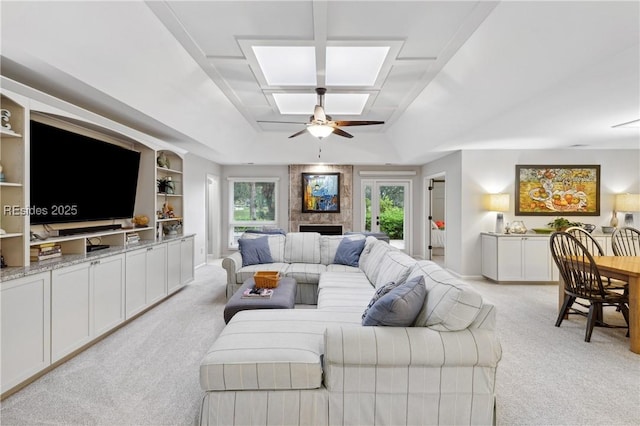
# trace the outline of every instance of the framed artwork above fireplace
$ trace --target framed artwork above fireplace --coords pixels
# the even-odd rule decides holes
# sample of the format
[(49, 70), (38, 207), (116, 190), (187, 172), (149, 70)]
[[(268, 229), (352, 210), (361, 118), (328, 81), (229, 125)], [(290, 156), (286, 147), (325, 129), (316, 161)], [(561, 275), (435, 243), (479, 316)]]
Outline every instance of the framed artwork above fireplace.
[(302, 213), (340, 213), (340, 173), (302, 173)]

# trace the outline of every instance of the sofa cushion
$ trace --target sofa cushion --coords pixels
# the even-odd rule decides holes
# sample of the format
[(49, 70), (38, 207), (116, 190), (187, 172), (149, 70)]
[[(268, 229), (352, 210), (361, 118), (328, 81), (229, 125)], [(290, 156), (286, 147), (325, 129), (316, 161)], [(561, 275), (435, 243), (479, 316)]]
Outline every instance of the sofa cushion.
[(381, 261), (378, 272), (374, 281), (372, 282), (376, 288), (384, 285), (389, 282), (393, 281), (400, 284), (405, 282), (411, 271), (412, 267), (416, 264), (416, 260), (405, 253), (395, 249), (386, 252)]
[(326, 265), (326, 270), (329, 272), (342, 272), (361, 273), (362, 271), (358, 268), (360, 267), (354, 267), (345, 265), (333, 264), (328, 264), (330, 265)]
[(269, 234), (269, 235), (254, 233), (246, 233), (246, 232), (241, 235), (240, 239), (248, 239), (267, 238), (273, 262), (284, 262), (285, 235), (279, 234)]
[(374, 302), (372, 306), (368, 309), (362, 320), (362, 325), (367, 326), (382, 326), (405, 327), (412, 326), (424, 303), (426, 292), (423, 276), (418, 276), (394, 288)]
[(339, 245), (343, 239), (356, 240), (365, 240), (365, 236), (360, 234), (355, 235), (321, 235), (320, 242), (321, 263), (326, 265), (333, 264), (335, 257), (337, 249)]
[(359, 266), (366, 275), (371, 283), (375, 283), (380, 267), (382, 261), (386, 253), (394, 248), (388, 244), (373, 237), (367, 237), (365, 247), (360, 257), (360, 261)]
[(424, 280), (427, 292), (425, 302), (416, 319), (415, 326), (425, 326), (438, 331), (454, 331), (466, 329), (475, 319), (483, 305), (482, 298), (471, 286), (462, 282), (432, 261), (423, 260), (416, 263), (409, 277), (411, 279), (420, 275), (424, 276)]
[(354, 267), (358, 267), (360, 255), (364, 247), (365, 243), (365, 239), (355, 239), (343, 238), (337, 248), (333, 263), (345, 265)]
[(327, 327), (336, 325), (359, 326), (360, 320), (358, 314), (309, 310), (271, 309), (241, 311), (236, 314), (222, 331), (205, 356), (200, 365), (200, 383), (203, 390), (240, 390), (311, 389), (320, 388), (322, 384), (322, 374), (321, 355), (323, 351), (324, 332)]
[(379, 287), (375, 292), (369, 303), (365, 309), (362, 315), (363, 321), (366, 316), (369, 309), (376, 301), (389, 292), (401, 284), (392, 281)]
[(326, 266), (318, 263), (291, 263), (285, 272), (285, 276), (293, 278), (299, 283), (316, 284), (319, 282), (320, 274), (326, 271)]
[(284, 255), (284, 261), (287, 263), (311, 263), (320, 264), (320, 234), (315, 232), (291, 232), (286, 235), (286, 239)]
[(273, 263), (267, 238), (266, 236), (261, 238), (249, 239), (241, 239), (238, 241), (239, 245), (239, 249), (242, 257), (242, 267), (247, 266), (268, 263)]

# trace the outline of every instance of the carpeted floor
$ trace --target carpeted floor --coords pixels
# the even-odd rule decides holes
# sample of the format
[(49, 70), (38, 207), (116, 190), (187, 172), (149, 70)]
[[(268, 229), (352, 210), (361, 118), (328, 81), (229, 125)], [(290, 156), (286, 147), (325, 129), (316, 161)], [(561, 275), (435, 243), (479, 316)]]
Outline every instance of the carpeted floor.
[[(201, 359), (223, 327), (224, 288), (225, 278), (223, 269), (216, 263), (196, 269), (196, 280), (168, 300), (12, 396), (1, 402), (0, 424), (7, 425), (196, 425), (202, 395), (198, 380), (198, 368)], [(584, 318), (566, 319), (560, 328), (554, 327), (557, 309), (557, 287), (550, 285), (499, 285), (480, 280), (469, 281), (488, 299), (496, 304), (498, 311), (498, 331), (503, 348), (503, 357), (497, 373), (498, 425), (640, 425), (640, 356), (630, 352), (628, 339), (622, 329), (595, 329), (591, 343), (584, 343)], [(606, 318), (617, 320), (620, 315), (612, 311)]]

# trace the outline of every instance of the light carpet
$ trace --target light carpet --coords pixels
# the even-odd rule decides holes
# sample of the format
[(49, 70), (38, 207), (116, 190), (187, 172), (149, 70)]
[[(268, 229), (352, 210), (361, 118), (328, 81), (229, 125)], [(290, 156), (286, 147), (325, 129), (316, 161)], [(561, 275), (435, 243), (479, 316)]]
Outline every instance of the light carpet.
[[(197, 423), (202, 395), (198, 380), (199, 362), (224, 326), (223, 318), (225, 273), (217, 262), (197, 269), (195, 280), (171, 298), (33, 383), (1, 403), (0, 424), (8, 425), (192, 425)], [(557, 287), (552, 285), (506, 285), (474, 280), (469, 282), (497, 306), (497, 327), (503, 349), (503, 357), (497, 373), (497, 424), (503, 425), (640, 425), (640, 356), (629, 351), (629, 342), (623, 329), (595, 329), (590, 343), (584, 342), (585, 318), (572, 317), (559, 328), (554, 327), (557, 310)], [(621, 315), (612, 310), (605, 318), (621, 322)]]

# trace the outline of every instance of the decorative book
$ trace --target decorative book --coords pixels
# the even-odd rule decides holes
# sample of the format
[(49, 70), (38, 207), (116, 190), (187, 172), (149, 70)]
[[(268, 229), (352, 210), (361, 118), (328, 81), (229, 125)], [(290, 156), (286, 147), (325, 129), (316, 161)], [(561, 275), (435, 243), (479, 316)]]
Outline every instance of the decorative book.
[(242, 295), (242, 298), (269, 298), (271, 297), (273, 293), (273, 289), (263, 288), (249, 288), (244, 291)]

